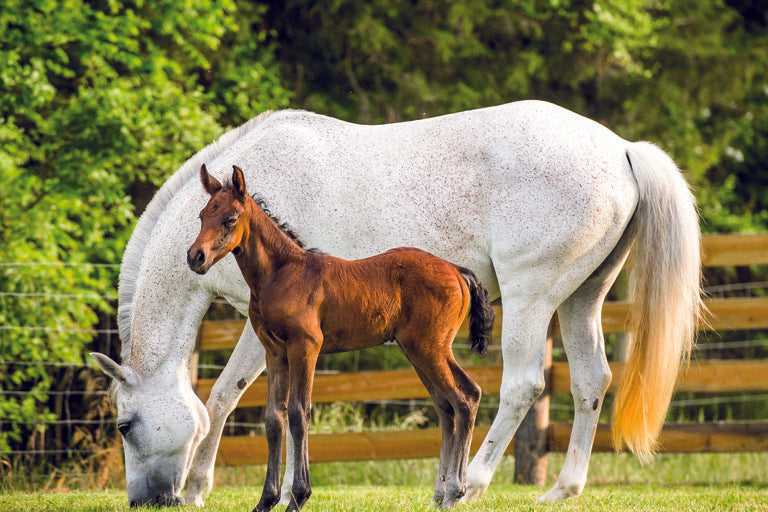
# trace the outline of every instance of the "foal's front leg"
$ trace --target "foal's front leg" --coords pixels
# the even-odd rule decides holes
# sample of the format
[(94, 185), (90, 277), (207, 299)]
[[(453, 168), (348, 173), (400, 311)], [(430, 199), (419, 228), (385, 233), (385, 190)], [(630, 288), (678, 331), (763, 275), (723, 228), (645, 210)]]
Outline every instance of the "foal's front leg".
[(302, 343), (288, 347), (290, 386), (290, 395), (288, 407), (289, 426), (294, 445), (294, 477), (291, 500), (286, 512), (298, 511), (305, 503), (311, 495), (311, 487), (309, 471), (308, 446), (308, 427), (311, 411), (311, 394), (316, 363), (320, 345), (313, 342)]
[(283, 437), (287, 421), (287, 404), (289, 391), (288, 366), (287, 361), (283, 355), (267, 354), (268, 396), (265, 423), (265, 427), (268, 446), (268, 460), (267, 473), (261, 498), (253, 512), (268, 512), (277, 504), (280, 498), (280, 475)]

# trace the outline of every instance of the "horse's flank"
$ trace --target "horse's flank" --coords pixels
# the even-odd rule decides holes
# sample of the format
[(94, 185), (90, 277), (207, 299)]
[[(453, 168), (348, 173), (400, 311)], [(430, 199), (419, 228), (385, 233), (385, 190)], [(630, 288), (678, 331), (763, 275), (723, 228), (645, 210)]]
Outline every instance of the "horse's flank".
[(139, 275), (146, 247), (150, 241), (153, 230), (168, 205), (181, 188), (191, 180), (197, 178), (200, 166), (203, 162), (213, 160), (228, 149), (237, 141), (257, 127), (274, 112), (267, 111), (237, 127), (223, 134), (219, 139), (205, 147), (184, 163), (163, 185), (150, 202), (137, 222), (132, 235), (126, 246), (121, 265), (118, 292), (118, 308), (117, 321), (121, 343), (121, 360), (128, 361), (131, 351), (131, 320), (134, 304), (135, 285)]

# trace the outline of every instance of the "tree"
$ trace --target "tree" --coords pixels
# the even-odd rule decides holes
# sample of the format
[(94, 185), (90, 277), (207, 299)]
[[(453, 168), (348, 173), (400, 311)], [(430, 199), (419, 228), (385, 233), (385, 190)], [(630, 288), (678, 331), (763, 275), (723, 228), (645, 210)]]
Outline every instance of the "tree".
[(475, 0), (408, 2), (345, 0), (330, 2), (273, 2), (265, 18), (272, 31), (283, 73), (292, 84), (296, 105), (362, 123), (399, 121), (529, 98), (550, 100), (605, 124), (629, 140), (647, 139), (657, 143), (671, 153), (692, 182), (699, 197), (708, 230), (735, 225), (715, 220), (734, 202), (717, 199), (716, 189), (732, 189), (728, 182), (708, 183), (719, 174), (708, 171), (728, 161), (728, 148), (752, 122), (744, 116), (756, 115), (755, 99), (768, 84), (765, 0), (738, 0), (702, 2), (567, 0), (533, 3), (520, 0), (483, 1)]
[[(288, 95), (279, 85), (270, 48), (255, 39), (246, 42), (239, 36), (256, 19), (240, 19), (234, 2), (191, 3), (178, 0), (89, 2), (82, 0), (32, 2), (9, 0), (0, 5), (0, 136), (0, 171), (4, 180), (0, 192), (0, 285), (1, 295), (0, 368), (0, 451), (23, 446), (33, 432), (24, 426), (52, 419), (44, 405), (51, 378), (42, 361), (82, 362), (83, 347), (90, 341), (97, 313), (109, 311), (115, 294), (116, 268), (99, 264), (118, 264), (136, 213), (127, 190), (158, 186), (185, 160), (223, 131), (223, 123), (255, 116), (251, 109), (286, 105)], [(243, 73), (238, 95), (226, 96), (232, 73)], [(226, 51), (222, 43), (235, 47), (227, 68), (212, 61)], [(214, 69), (226, 69), (203, 87), (198, 78)], [(249, 9), (250, 15), (257, 18), (261, 13)], [(224, 97), (223, 104), (213, 100), (218, 96)], [(35, 394), (13, 394), (32, 390)]]

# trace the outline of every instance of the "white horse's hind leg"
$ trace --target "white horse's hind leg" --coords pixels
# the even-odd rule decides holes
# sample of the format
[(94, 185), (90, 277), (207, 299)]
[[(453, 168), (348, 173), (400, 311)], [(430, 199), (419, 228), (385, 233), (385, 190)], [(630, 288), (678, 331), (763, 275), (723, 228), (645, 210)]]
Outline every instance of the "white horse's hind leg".
[(469, 501), (482, 495), (490, 484), (494, 471), (519, 425), (533, 402), (544, 389), (543, 361), (547, 329), (553, 310), (546, 307), (536, 306), (527, 301), (522, 301), (512, 296), (505, 296), (502, 288), (502, 301), (504, 310), (502, 336), (503, 371), (501, 384), (499, 409), (491, 427), (480, 448), (468, 466), (466, 486), (467, 491), (462, 501)]
[(203, 505), (203, 498), (211, 489), (213, 484), (214, 464), (225, 422), (230, 413), (234, 410), (239, 400), (245, 391), (265, 368), (265, 351), (248, 321), (237, 344), (224, 369), (214, 385), (206, 405), (209, 414), (211, 425), (208, 435), (203, 439), (194, 456), (188, 477), (185, 498), (187, 504)]
[(580, 495), (586, 482), (590, 456), (603, 399), (611, 380), (611, 373), (606, 360), (601, 322), (601, 311), (604, 299), (621, 268), (626, 256), (625, 244), (619, 244), (612, 254), (593, 275), (557, 308), (564, 346), (568, 357), (571, 377), (571, 387), (575, 408), (574, 422), (564, 465), (557, 480), (551, 489), (540, 497), (539, 501), (561, 500)]

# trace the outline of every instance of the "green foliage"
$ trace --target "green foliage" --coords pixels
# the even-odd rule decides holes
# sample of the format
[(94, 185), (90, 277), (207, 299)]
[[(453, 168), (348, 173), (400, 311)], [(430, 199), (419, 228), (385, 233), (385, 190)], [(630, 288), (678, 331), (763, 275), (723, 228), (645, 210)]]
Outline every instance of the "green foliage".
[(742, 112), (732, 120), (734, 135), (719, 156), (720, 160), (709, 169), (706, 177), (709, 185), (705, 192), (706, 201), (703, 215), (708, 230), (722, 232), (739, 232), (762, 231), (768, 229), (768, 167), (765, 162), (768, 151), (768, 82), (749, 94), (742, 105)]
[(280, 47), (278, 52), (288, 77), (296, 81), (297, 99), (306, 107), (365, 122), (417, 118), (533, 97), (552, 100), (575, 107), (602, 100), (600, 87), (606, 76), (647, 77), (652, 73), (641, 59), (657, 46), (659, 35), (671, 22), (659, 13), (665, 3), (657, 1), (585, 2), (564, 0), (535, 3), (524, 0), (506, 0), (492, 3), (476, 0), (419, 2), (415, 7), (403, 2), (348, 0), (322, 3), (290, 2), (284, 9), (271, 12), (267, 17), (277, 30)]
[[(159, 186), (180, 164), (222, 132), (225, 124), (249, 118), (263, 109), (287, 104), (287, 93), (279, 87), (270, 49), (249, 34), (250, 22), (257, 23), (260, 11), (248, 8), (248, 17), (240, 17), (235, 2), (135, 1), (88, 2), (81, 0), (31, 2), (10, 0), (0, 6), (0, 148), (0, 226), (0, 289), (4, 293), (0, 307), (0, 359), (15, 365), (0, 367), (0, 389), (7, 391), (40, 391), (32, 395), (1, 395), (0, 400), (0, 451), (19, 446), (32, 435), (24, 426), (52, 419), (43, 405), (51, 383), (48, 369), (34, 362), (51, 361), (82, 362), (83, 347), (94, 337), (89, 330), (96, 322), (98, 312), (108, 312), (115, 294), (116, 268), (108, 266), (92, 266), (85, 263), (118, 264), (135, 216), (130, 196), (125, 191), (144, 183)], [(198, 77), (226, 67), (216, 63), (230, 51), (227, 72), (217, 73), (203, 86)], [(242, 83), (232, 88), (232, 74), (242, 74)], [(219, 103), (223, 90), (237, 92)]]

